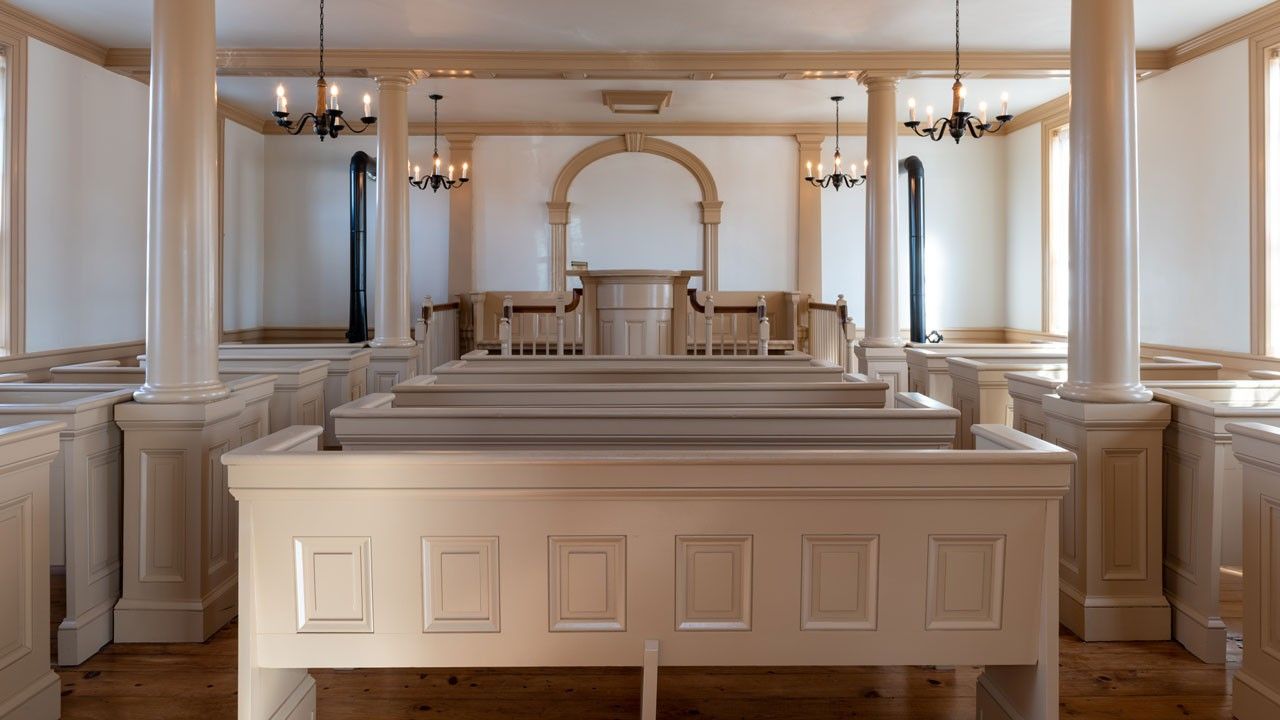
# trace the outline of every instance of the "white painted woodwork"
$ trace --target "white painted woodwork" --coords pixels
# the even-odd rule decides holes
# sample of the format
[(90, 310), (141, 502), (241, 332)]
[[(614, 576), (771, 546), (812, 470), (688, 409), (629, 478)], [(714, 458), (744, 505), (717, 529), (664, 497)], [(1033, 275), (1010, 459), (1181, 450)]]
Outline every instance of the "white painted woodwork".
[(1140, 342), (1138, 282), (1138, 211), (1136, 110), (1136, 67), (1133, 0), (1073, 0), (1071, 7), (1071, 63), (1069, 245), (1070, 266), (1069, 321), (1069, 378), (1058, 391), (1062, 398), (1079, 402), (1106, 403), (1146, 402), (1152, 398), (1140, 380)]
[(1170, 407), (1159, 402), (1137, 403), (1075, 402), (1051, 394), (1043, 399), (1048, 442), (1076, 453), (1078, 458), (1071, 487), (1061, 506), (1060, 612), (1062, 624), (1084, 641), (1139, 640), (1168, 640), (1171, 635), (1171, 615), (1162, 584), (1162, 439), (1170, 418)]
[(321, 360), (329, 362), (324, 388), (324, 425), (326, 429), (325, 442), (327, 447), (336, 446), (332, 420), (328, 416), (327, 410), (364, 396), (372, 379), (371, 361), (374, 352), (361, 344), (227, 344), (219, 346), (219, 357), (222, 362), (260, 361), (269, 359), (299, 362)]
[(407, 100), (409, 89), (417, 79), (409, 69), (379, 71), (376, 75), (378, 108), (377, 139), (377, 156), (380, 167), (398, 171), (379, 174), (375, 189), (374, 223), (379, 241), (374, 244), (376, 278), (372, 291), (372, 319), (375, 335), (369, 346), (381, 350), (415, 348), (411, 335), (409, 276), (409, 195), (408, 172), (401, 173), (397, 169), (409, 166)]
[(0, 385), (0, 425), (8, 426), (37, 421), (60, 422), (59, 453), (52, 463), (48, 493), (49, 563), (66, 568), (66, 616), (60, 620), (57, 636), (59, 665), (78, 665), (112, 639), (112, 609), (121, 592), (121, 560), (122, 435), (113, 421), (114, 406), (131, 400), (134, 387), (111, 387), (39, 383)]
[(1225, 428), (1232, 436), (1232, 450), (1243, 469), (1243, 513), (1244, 635), (1246, 639), (1242, 661), (1234, 676), (1232, 690), (1232, 716), (1241, 720), (1268, 720), (1280, 716), (1280, 612), (1280, 528), (1280, 435), (1274, 427), (1253, 423), (1233, 423)]
[(29, 377), (26, 373), (16, 372), (10, 372), (8, 373), (0, 373), (0, 384), (15, 383), (24, 383), (29, 381)]
[[(904, 345), (899, 333), (898, 212), (899, 175), (898, 146), (898, 127), (896, 93), (900, 77), (889, 74), (865, 73), (858, 78), (868, 93), (866, 139), (868, 166), (866, 170), (868, 181), (864, 187), (866, 208), (865, 237), (865, 336), (859, 344), (866, 348), (896, 348)], [(865, 365), (860, 365), (859, 371), (876, 378)]]
[[(309, 425), (323, 424), (326, 413), (325, 398), (325, 386), (328, 375), (328, 360), (314, 360), (294, 362), (273, 358), (246, 360), (219, 360), (219, 375), (225, 381), (234, 381), (262, 375), (274, 376), (275, 382), (269, 405), (270, 433), (295, 424)], [(147, 356), (138, 356), (142, 368), (147, 366)]]
[(31, 422), (0, 429), (0, 717), (16, 720), (55, 720), (61, 716), (60, 677), (50, 669), (49, 617), (49, 490), (52, 464), (58, 452), (61, 424), (53, 422)]
[(1065, 362), (1067, 356), (1065, 347), (1061, 345), (1036, 343), (1012, 344), (936, 344), (908, 346), (905, 350), (908, 390), (925, 394), (942, 402), (951, 403), (953, 388), (947, 360), (956, 357), (964, 357), (985, 362), (1033, 362), (1038, 363)]
[(266, 402), (273, 386), (258, 376), (232, 382), (229, 397), (210, 403), (159, 404), (125, 403), (116, 407), (116, 421), (124, 434), (123, 589), (114, 611), (115, 642), (202, 642), (237, 614), (237, 507), (228, 493), (222, 455), (260, 436)]
[[(1067, 366), (1060, 360), (1004, 362), (986, 357), (980, 360), (962, 357), (949, 357), (946, 362), (952, 387), (951, 405), (960, 411), (961, 415), (956, 448), (972, 449), (973, 443), (968, 427), (974, 424), (1003, 424), (1013, 426), (1013, 402), (1008, 390), (1009, 382), (1005, 375), (1016, 372), (1042, 372), (1063, 374)], [(1157, 357), (1151, 362), (1143, 362), (1141, 366), (1142, 379), (1151, 383), (1188, 380), (1203, 381), (1216, 380), (1221, 369), (1221, 364), (1173, 357)]]
[(152, 20), (151, 61), (150, 159), (148, 215), (146, 345), (152, 360), (145, 383), (134, 395), (139, 402), (156, 403), (207, 402), (227, 397), (228, 390), (217, 375), (217, 346), (221, 331), (217, 304), (218, 252), (218, 158), (215, 17), (214, 0), (193, 0), (189, 2), (155, 2)]
[(643, 356), (679, 354), (683, 352), (680, 341), (685, 333), (676, 331), (675, 313), (683, 314), (687, 303), (685, 291), (691, 278), (699, 274), (692, 271), (632, 270), (568, 271), (568, 276), (580, 278), (583, 289), (583, 316), (584, 328), (583, 349), (584, 355), (610, 355)]
[(587, 407), (615, 407), (638, 406), (667, 407), (854, 407), (875, 408), (884, 407), (886, 384), (878, 382), (778, 383), (690, 383), (596, 384), (592, 383), (472, 385), (438, 384), (432, 376), (421, 376), (393, 388), (395, 407), (476, 407), (493, 406), (526, 407), (570, 406)]
[(372, 347), (373, 351), (368, 368), (368, 379), (365, 392), (388, 392), (397, 384), (407, 381), (416, 376), (417, 370), (419, 349), (416, 344), (405, 347), (394, 346)]
[(1231, 437), (1227, 424), (1246, 422), (1280, 426), (1280, 382), (1221, 381), (1199, 385), (1153, 386), (1156, 399), (1171, 406), (1172, 421), (1164, 434), (1164, 589), (1174, 611), (1174, 638), (1207, 663), (1225, 663), (1226, 631), (1219, 608), (1221, 567), (1242, 567), (1242, 468), (1230, 450)]
[(901, 394), (893, 409), (773, 407), (437, 407), (394, 407), (394, 394), (372, 394), (332, 411), (340, 444), (346, 450), (440, 449), (461, 448), (481, 449), (591, 446), (617, 448), (644, 447), (692, 447), (713, 448), (782, 447), (949, 448), (954, 438), (957, 411), (921, 395)]
[(825, 383), (842, 381), (846, 376), (842, 368), (811, 359), (808, 363), (786, 363), (757, 367), (753, 364), (719, 364), (717, 355), (700, 362), (680, 362), (668, 363), (661, 361), (640, 366), (616, 367), (612, 364), (582, 367), (572, 362), (534, 367), (491, 366), (486, 363), (461, 360), (449, 363), (435, 369), (433, 377), (438, 384), (472, 384), (497, 385), (549, 383), (705, 383), (807, 382)]
[[(522, 355), (504, 356), (482, 349), (463, 354), (461, 359), (472, 365), (481, 365), (485, 367), (522, 368), (642, 368), (665, 367), (732, 367), (751, 368), (796, 367), (814, 364), (815, 358), (805, 353), (791, 351), (767, 355), (717, 355), (709, 357), (704, 355), (681, 355), (638, 357), (620, 356), (576, 356), (570, 355), (553, 357), (533, 355)], [(819, 362), (828, 365), (836, 364), (821, 360)]]
[(902, 347), (872, 347), (860, 342), (853, 348), (859, 373), (871, 379), (887, 383), (887, 397), (892, 398), (894, 394), (908, 388), (908, 369)]
[[(417, 318), (414, 328), (414, 337), (419, 349), (418, 364), (415, 372), (420, 375), (429, 373), (432, 368), (449, 361), (459, 359), (460, 355), (460, 309), (454, 308), (441, 310), (432, 307), (429, 312), (430, 322), (426, 322), (421, 315)], [(430, 296), (424, 300), (423, 313), (427, 312), (430, 301)]]
[[(553, 452), (421, 453), (318, 453), (319, 428), (292, 428), (225, 456), (240, 512), (244, 553), (238, 700), (241, 718), (294, 717), (314, 712), (315, 694), (306, 667), (610, 666), (660, 662), (672, 665), (987, 665), (978, 690), (978, 706), (986, 717), (1058, 718), (1056, 576), (1058, 504), (1069, 483), (1072, 455), (1003, 427), (981, 428), (982, 450), (920, 454), (898, 451), (729, 452), (557, 450)], [(295, 538), (320, 538), (370, 548), (372, 632), (316, 633), (300, 631), (294, 588), (299, 572)], [(314, 600), (317, 606), (348, 609), (354, 597), (364, 600), (365, 576), (344, 560)], [(614, 587), (626, 609), (624, 629), (566, 631), (548, 623), (567, 613), (598, 620), (620, 614), (607, 595)], [(832, 623), (857, 623), (860, 629), (838, 632), (801, 625), (806, 585), (811, 607)], [(429, 624), (442, 613), (477, 627), (433, 633)], [(437, 559), (436, 541), (456, 552), (454, 572)], [(625, 588), (610, 563), (610, 553), (625, 552)], [(932, 606), (953, 629), (929, 628), (923, 621)], [(551, 606), (552, 583), (571, 600)]]

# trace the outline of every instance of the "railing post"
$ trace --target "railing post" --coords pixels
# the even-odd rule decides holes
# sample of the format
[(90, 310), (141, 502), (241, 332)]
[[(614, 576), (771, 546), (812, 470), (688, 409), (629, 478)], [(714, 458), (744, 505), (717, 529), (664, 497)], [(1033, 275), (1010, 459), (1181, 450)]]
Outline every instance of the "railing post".
[(415, 324), (415, 334), (419, 349), (418, 369), (420, 374), (428, 374), (434, 365), (432, 361), (432, 344), (430, 338), (433, 308), (432, 299), (429, 295), (424, 297), (421, 306), (420, 314)]
[(759, 295), (757, 301), (758, 344), (757, 355), (767, 356), (769, 351), (770, 331), (770, 324), (767, 315), (767, 305), (764, 295)]
[(847, 373), (853, 371), (852, 358), (852, 344), (855, 340), (854, 334), (851, 330), (851, 322), (848, 317), (847, 302), (843, 294), (839, 294), (836, 303), (838, 327), (837, 340), (841, 363)]
[(706, 331), (704, 354), (708, 356), (712, 355), (713, 324), (714, 318), (714, 300), (712, 294), (707, 294), (704, 305), (705, 309), (705, 333)]
[(556, 302), (556, 334), (557, 346), (556, 355), (564, 356), (565, 332), (565, 303), (563, 295), (558, 295)]
[(504, 296), (502, 314), (499, 325), (499, 340), (501, 344), (501, 353), (504, 357), (512, 355), (512, 323), (513, 309), (511, 296)]

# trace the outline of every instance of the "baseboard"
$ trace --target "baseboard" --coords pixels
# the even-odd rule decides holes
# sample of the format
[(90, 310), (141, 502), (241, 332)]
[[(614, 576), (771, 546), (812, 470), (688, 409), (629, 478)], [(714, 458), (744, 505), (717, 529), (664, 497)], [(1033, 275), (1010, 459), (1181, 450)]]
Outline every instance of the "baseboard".
[(113, 610), (117, 598), (110, 598), (76, 618), (69, 617), (62, 620), (57, 630), (57, 644), (58, 650), (57, 665), (62, 666), (71, 666), (78, 665), (91, 657), (112, 640), (114, 633), (114, 617)]
[(1221, 664), (1226, 662), (1226, 627), (1220, 618), (1205, 618), (1185, 607), (1175, 599), (1168, 596), (1173, 613), (1173, 639), (1204, 663)]
[(1234, 676), (1232, 691), (1232, 715), (1239, 720), (1274, 720), (1280, 716), (1280, 689), (1268, 687), (1253, 676), (1244, 668), (1240, 668)]
[(1059, 622), (1084, 642), (1124, 641), (1166, 641), (1172, 638), (1172, 621), (1171, 608), (1163, 596), (1156, 598), (1137, 597), (1131, 598), (1099, 598), (1092, 600), (1086, 596), (1083, 603), (1071, 593), (1059, 590)]
[(52, 719), (61, 717), (61, 686), (60, 677), (50, 670), (11, 697), (8, 701), (0, 705), (0, 720), (39, 720)]
[(233, 577), (201, 601), (163, 601), (122, 598), (114, 608), (114, 641), (118, 643), (196, 642), (205, 641), (238, 614), (236, 605), (238, 585)]

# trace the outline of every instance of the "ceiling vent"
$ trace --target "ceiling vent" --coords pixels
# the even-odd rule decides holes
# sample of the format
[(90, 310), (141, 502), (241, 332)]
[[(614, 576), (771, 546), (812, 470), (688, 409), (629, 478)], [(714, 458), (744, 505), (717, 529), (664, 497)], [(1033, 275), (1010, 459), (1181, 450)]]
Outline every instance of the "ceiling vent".
[(670, 106), (672, 91), (608, 90), (603, 90), (602, 95), (603, 104), (614, 114), (634, 114), (657, 115)]

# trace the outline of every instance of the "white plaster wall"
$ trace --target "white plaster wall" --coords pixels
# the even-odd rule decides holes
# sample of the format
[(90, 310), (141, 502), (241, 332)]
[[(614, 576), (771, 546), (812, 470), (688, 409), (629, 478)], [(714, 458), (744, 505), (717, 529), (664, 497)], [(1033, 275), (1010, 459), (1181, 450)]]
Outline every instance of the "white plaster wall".
[[(570, 188), (569, 260), (586, 259), (593, 268), (625, 267), (701, 268), (700, 191), (691, 173), (672, 161), (654, 155), (628, 153), (607, 157), (585, 168)], [(719, 256), (722, 289), (792, 289), (795, 284), (795, 141), (789, 137), (663, 137), (693, 152), (709, 167), (724, 205)], [(552, 186), (562, 167), (581, 150), (604, 139), (597, 137), (481, 137), (476, 140), (475, 239), (477, 286), (489, 290), (548, 288), (549, 234), (546, 206)]]
[[(899, 136), (899, 160), (915, 155), (923, 161), (925, 176), (925, 272), (926, 322), (928, 329), (1004, 327), (1005, 319), (1005, 162), (1002, 141), (994, 138), (960, 143), (937, 143), (909, 136)], [(846, 198), (847, 191), (824, 190), (822, 209), (823, 245), (823, 296), (832, 301), (838, 292), (846, 295), (852, 317), (860, 328), (865, 322), (865, 190), (859, 189)], [(909, 323), (908, 201), (906, 176), (899, 174), (899, 254), (900, 324), (905, 328)], [(842, 156), (861, 165), (865, 152), (865, 139), (859, 137), (842, 140)], [(824, 167), (829, 167), (834, 148), (830, 139), (824, 147)]]
[(224, 124), (223, 247), (223, 328), (229, 331), (263, 326), (265, 159), (265, 140), (263, 134), (228, 119)]
[(1249, 133), (1228, 127), (1189, 127), (1184, 121), (1190, 107), (1217, 117), (1243, 122), (1249, 112), (1247, 41), (1241, 41), (1138, 84), (1138, 150), (1141, 310), (1141, 335), (1144, 342), (1249, 352), (1249, 236)]
[(27, 352), (141, 340), (145, 333), (145, 267), (148, 143), (148, 87), (33, 39), (29, 41), (28, 74), (27, 223), (26, 260)]
[(1011, 134), (1004, 139), (1005, 149), (1004, 173), (1007, 190), (1005, 223), (1006, 247), (1005, 285), (1006, 289), (1006, 327), (1040, 332), (1042, 320), (1042, 279), (1041, 262), (1042, 244), (1041, 203), (1042, 163), (1041, 152), (1042, 124), (1036, 124)]
[[(348, 315), (350, 253), (349, 248), (349, 165), (351, 156), (359, 149), (376, 156), (376, 136), (346, 136), (322, 143), (313, 136), (272, 136), (265, 137), (266, 167), (265, 269), (263, 307), (264, 324), (270, 327), (346, 327)], [(410, 188), (410, 257), (411, 303), (415, 306), (428, 293), (441, 303), (447, 292), (449, 198), (447, 193)], [(376, 185), (370, 182), (368, 210), (368, 288), (370, 323), (377, 322), (372, 315), (376, 264)], [(431, 160), (431, 137), (410, 137), (410, 158), (425, 167)], [(440, 153), (448, 164), (448, 145), (442, 138)]]

